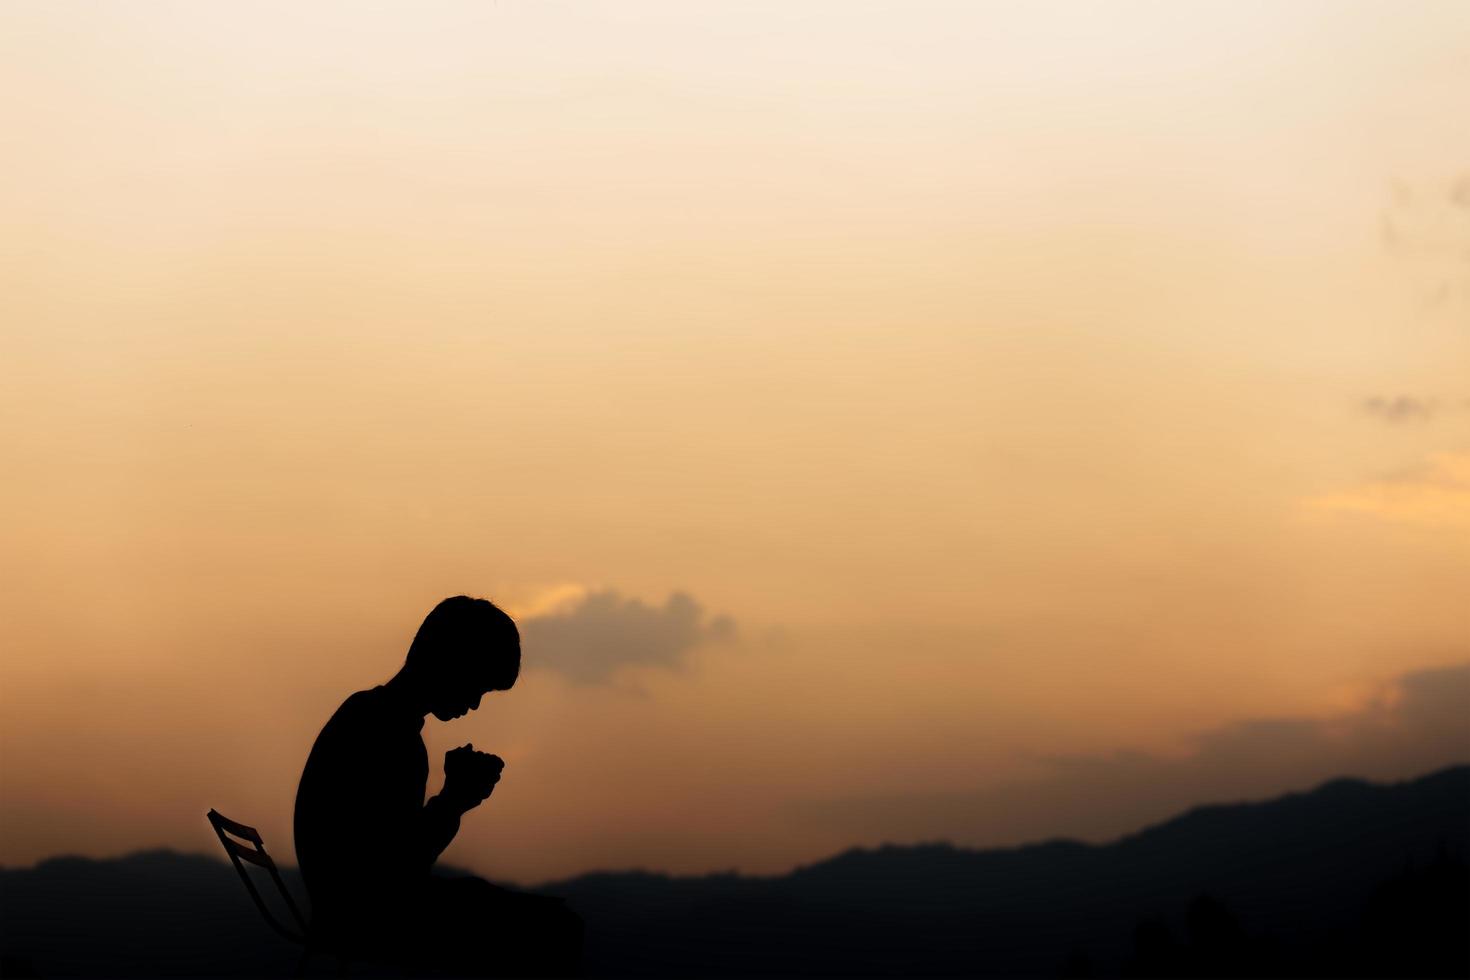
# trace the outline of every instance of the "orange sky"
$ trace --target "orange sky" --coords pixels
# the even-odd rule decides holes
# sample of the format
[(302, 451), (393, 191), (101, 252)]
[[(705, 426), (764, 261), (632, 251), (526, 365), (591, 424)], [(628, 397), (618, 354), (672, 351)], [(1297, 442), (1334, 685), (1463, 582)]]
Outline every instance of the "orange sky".
[(7, 461), (0, 487), (0, 863), (156, 846), (209, 850), (208, 807), (257, 825), (285, 858), (294, 785), (316, 730), (346, 694), (390, 677), (427, 608), (459, 591), (496, 598), (527, 630), (523, 681), (463, 721), (425, 726), (431, 753), (468, 741), (506, 757), (506, 778), (447, 856), (488, 874), (530, 881), (601, 866), (776, 871), (855, 843), (939, 837), (983, 845), (1055, 833), (1106, 837), (1200, 799), (1266, 795), (1347, 771), (1391, 779), (1465, 756), (1470, 614), (1470, 127), (1470, 11), (1462, 4), (525, 3), (64, 5), (12, 2), (0, 9), (7, 181), (0, 182), (0, 441)]

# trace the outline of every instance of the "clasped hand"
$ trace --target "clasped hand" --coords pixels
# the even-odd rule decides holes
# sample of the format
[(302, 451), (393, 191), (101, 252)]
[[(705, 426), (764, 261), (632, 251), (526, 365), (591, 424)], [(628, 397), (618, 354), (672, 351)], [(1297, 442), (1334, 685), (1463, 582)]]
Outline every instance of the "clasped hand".
[(465, 810), (475, 807), (489, 797), (500, 777), (504, 766), (503, 760), (492, 754), (474, 750), (472, 744), (446, 751), (444, 764), (445, 782), (442, 794)]

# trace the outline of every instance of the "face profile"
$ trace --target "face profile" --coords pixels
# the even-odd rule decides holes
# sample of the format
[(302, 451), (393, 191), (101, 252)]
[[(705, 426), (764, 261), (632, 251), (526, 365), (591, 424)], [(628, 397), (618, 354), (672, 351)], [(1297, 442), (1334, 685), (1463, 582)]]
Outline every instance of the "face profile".
[(441, 722), (447, 722), (458, 718), (469, 712), (479, 708), (482, 696), (477, 695), (473, 702), (460, 706), (456, 708), (447, 702), (431, 709), (431, 713)]
[(478, 685), (468, 681), (451, 685), (447, 683), (440, 689), (436, 691), (429, 710), (441, 722), (451, 721), (479, 708), (484, 696), (499, 689), (491, 687), (476, 691)]

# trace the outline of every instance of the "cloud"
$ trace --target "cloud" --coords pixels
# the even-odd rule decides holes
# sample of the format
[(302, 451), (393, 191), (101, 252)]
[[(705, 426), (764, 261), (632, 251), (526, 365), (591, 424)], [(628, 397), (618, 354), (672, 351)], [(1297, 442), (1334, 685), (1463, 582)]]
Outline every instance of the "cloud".
[(1395, 780), (1470, 760), (1470, 661), (1410, 673), (1364, 693), (1354, 708), (1326, 718), (1292, 717), (1248, 720), (1199, 733), (1177, 757), (1137, 751), (1044, 760), (1041, 774), (1030, 780), (950, 793), (817, 801), (797, 806), (794, 817), (867, 843), (944, 839), (980, 846), (1062, 837), (1105, 841), (1200, 804), (1262, 798), (1304, 789), (1339, 775)]
[(1436, 400), (1400, 395), (1393, 397), (1372, 396), (1361, 401), (1360, 407), (1364, 412), (1383, 421), (1395, 424), (1416, 421), (1425, 421), (1432, 417), (1439, 409)]
[(1385, 249), (1400, 260), (1419, 294), (1421, 307), (1426, 311), (1438, 308), (1457, 310), (1470, 300), (1470, 174), (1462, 173), (1448, 179), (1423, 183), (1416, 187), (1400, 181), (1393, 182), (1390, 201), (1381, 217), (1380, 236)]
[(625, 666), (642, 665), (672, 669), (681, 666), (689, 652), (703, 644), (733, 638), (735, 622), (727, 616), (707, 617), (701, 605), (687, 593), (673, 591), (661, 606), (649, 605), (636, 598), (626, 598), (614, 590), (587, 591), (559, 609), (529, 618), (520, 623), (524, 658), (528, 666), (557, 671), (576, 684), (593, 685), (608, 682), (614, 673)]
[(1446, 452), (1433, 454), (1424, 464), (1398, 474), (1372, 481), (1341, 492), (1310, 499), (1306, 503), (1310, 509), (1321, 512), (1362, 515), (1389, 522), (1438, 527), (1470, 529), (1470, 452)]

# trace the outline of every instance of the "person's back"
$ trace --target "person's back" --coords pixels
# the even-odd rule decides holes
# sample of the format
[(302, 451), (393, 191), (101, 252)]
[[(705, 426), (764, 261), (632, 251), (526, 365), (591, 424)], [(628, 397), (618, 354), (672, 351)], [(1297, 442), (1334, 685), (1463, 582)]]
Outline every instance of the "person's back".
[(296, 797), (294, 830), (298, 862), (320, 927), (338, 931), (382, 928), (427, 877), (434, 856), (414, 852), (428, 772), (427, 754), (419, 735), (423, 722), (382, 686), (350, 695), (323, 728), (306, 763)]

